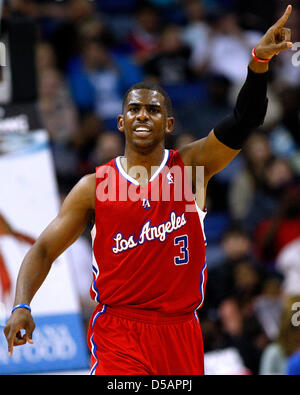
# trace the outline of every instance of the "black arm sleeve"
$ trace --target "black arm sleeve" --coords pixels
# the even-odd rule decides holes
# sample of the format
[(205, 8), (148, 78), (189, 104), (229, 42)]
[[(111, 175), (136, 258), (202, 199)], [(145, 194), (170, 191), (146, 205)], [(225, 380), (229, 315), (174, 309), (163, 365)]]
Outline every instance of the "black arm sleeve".
[(248, 66), (248, 74), (245, 82), (239, 93), (233, 114), (229, 116), (219, 123), (214, 129), (215, 136), (224, 144), (233, 149), (241, 149), (246, 140), (251, 132), (263, 124), (267, 110), (268, 102), (267, 95), (267, 90), (268, 72), (264, 73), (254, 73)]

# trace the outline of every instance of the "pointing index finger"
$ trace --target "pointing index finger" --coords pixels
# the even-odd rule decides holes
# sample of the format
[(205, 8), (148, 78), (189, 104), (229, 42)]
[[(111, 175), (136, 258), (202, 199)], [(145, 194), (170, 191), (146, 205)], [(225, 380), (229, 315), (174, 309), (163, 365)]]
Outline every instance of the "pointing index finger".
[(12, 356), (13, 351), (13, 347), (15, 334), (12, 334), (10, 331), (10, 333), (7, 340), (8, 344), (8, 355), (11, 356)]
[(287, 21), (292, 11), (292, 7), (290, 4), (285, 11), (285, 12), (281, 18), (276, 22), (274, 26), (276, 29), (279, 28), (283, 27)]

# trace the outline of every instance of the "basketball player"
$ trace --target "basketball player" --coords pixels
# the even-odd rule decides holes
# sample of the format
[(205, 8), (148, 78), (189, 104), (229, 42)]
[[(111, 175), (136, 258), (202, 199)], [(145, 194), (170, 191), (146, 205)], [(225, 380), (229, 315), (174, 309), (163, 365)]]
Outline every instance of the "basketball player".
[[(94, 217), (93, 240), (93, 268), (94, 280), (91, 287), (91, 295), (98, 303), (91, 319), (88, 334), (88, 341), (91, 351), (91, 374), (203, 374), (203, 348), (201, 331), (196, 312), (203, 302), (206, 278), (205, 243), (203, 228), (205, 191), (210, 178), (225, 167), (239, 152), (249, 133), (263, 123), (267, 107), (267, 90), (268, 62), (281, 51), (292, 47), (290, 30), (284, 27), (292, 9), (290, 5), (282, 17), (270, 28), (252, 52), (247, 79), (238, 96), (234, 113), (214, 128), (207, 137), (190, 144), (179, 151), (166, 151), (164, 144), (166, 134), (171, 133), (174, 127), (170, 99), (160, 87), (143, 84), (135, 85), (125, 95), (122, 114), (118, 118), (118, 128), (126, 137), (124, 156), (114, 159), (105, 166), (97, 167), (96, 173), (83, 177), (66, 198), (58, 215), (42, 234), (25, 257), (18, 276), (14, 308), (5, 328), (9, 355), (13, 353), (13, 347), (32, 341), (32, 334), (35, 326), (29, 304), (50, 270), (52, 262), (80, 236), (90, 220)], [(195, 202), (187, 193), (180, 201), (175, 195), (185, 184), (170, 169), (176, 168), (183, 174), (187, 174), (186, 167), (194, 168), (198, 166), (204, 167), (203, 198)], [(170, 189), (170, 199), (161, 199), (165, 187)], [(149, 190), (156, 190), (156, 199), (149, 198)], [(191, 194), (196, 185), (196, 176), (192, 176)], [(134, 194), (140, 199), (124, 198)], [(130, 171), (138, 166), (138, 174)], [(21, 337), (20, 329), (25, 329), (25, 334)]]

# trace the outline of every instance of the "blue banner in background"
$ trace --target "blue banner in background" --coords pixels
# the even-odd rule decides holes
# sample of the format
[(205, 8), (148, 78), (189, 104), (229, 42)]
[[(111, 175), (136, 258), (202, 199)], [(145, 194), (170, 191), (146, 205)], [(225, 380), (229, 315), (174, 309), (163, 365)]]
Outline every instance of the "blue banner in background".
[(34, 317), (36, 327), (33, 336), (34, 345), (27, 344), (23, 346), (14, 347), (12, 358), (8, 356), (7, 342), (3, 332), (3, 328), (1, 328), (0, 339), (0, 374), (14, 374), (41, 373), (68, 370), (85, 369), (89, 369), (89, 354), (80, 314), (68, 314), (64, 315), (58, 315), (38, 317)]

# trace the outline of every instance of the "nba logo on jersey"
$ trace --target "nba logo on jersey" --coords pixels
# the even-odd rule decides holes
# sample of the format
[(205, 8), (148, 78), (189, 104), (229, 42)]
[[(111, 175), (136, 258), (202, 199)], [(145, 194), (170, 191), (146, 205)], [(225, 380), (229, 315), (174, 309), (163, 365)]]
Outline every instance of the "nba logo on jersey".
[(149, 199), (145, 199), (144, 197), (143, 202), (142, 204), (145, 209), (148, 210), (152, 207), (150, 205), (150, 201)]
[(167, 176), (168, 184), (174, 184), (173, 175), (169, 172), (168, 171)]

